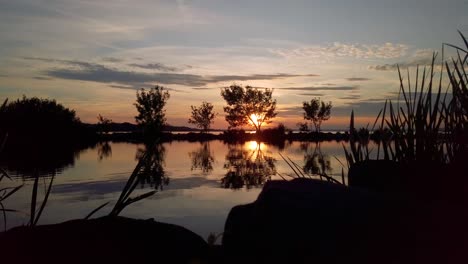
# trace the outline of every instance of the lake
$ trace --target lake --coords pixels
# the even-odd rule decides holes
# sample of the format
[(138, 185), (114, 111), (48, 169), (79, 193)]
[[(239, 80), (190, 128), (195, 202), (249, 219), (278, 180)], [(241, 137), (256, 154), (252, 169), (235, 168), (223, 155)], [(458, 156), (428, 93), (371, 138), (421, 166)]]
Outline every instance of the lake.
[[(157, 165), (153, 167), (152, 176), (145, 179), (133, 195), (156, 189), (157, 193), (153, 196), (130, 205), (120, 215), (143, 219), (153, 218), (157, 221), (172, 223), (186, 227), (205, 238), (211, 233), (219, 234), (223, 231), (226, 218), (231, 208), (235, 205), (249, 203), (256, 199), (265, 181), (272, 179), (290, 178), (295, 175), (293, 171), (283, 159), (281, 155), (296, 163), (304, 170), (310, 173), (317, 173), (323, 171), (341, 181), (342, 168), (347, 175), (346, 169), (338, 160), (345, 163), (342, 142), (322, 142), (318, 144), (311, 142), (293, 142), (278, 146), (252, 141), (241, 144), (228, 144), (221, 141), (198, 142), (175, 141), (158, 146), (156, 159)], [(103, 143), (74, 153), (73, 160), (55, 168), (56, 174), (48, 202), (38, 224), (57, 223), (71, 219), (82, 218), (105, 202), (112, 202), (98, 212), (94, 217), (107, 214), (117, 200), (123, 187), (136, 165), (144, 147), (140, 144), (124, 143)], [(22, 189), (6, 200), (4, 204), (6, 208), (20, 210), (20, 213), (8, 213), (8, 228), (27, 223), (30, 205), (33, 181), (28, 173), (8, 168), (14, 180), (7, 185), (25, 184)], [(39, 179), (39, 203), (43, 199), (46, 187), (52, 177), (45, 175)]]

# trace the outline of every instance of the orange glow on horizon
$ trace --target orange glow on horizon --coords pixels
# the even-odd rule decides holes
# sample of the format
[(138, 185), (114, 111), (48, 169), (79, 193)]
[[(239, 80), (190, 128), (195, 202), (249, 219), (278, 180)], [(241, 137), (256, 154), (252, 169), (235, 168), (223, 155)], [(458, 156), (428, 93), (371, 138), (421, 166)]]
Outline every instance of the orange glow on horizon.
[(260, 118), (259, 116), (255, 114), (251, 114), (249, 121), (249, 123), (253, 125), (258, 127)]

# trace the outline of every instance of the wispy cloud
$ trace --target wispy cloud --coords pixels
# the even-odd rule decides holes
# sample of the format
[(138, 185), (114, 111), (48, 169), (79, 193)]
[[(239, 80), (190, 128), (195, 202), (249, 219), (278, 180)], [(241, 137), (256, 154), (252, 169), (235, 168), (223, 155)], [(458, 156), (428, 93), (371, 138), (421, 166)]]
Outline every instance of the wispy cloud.
[(36, 76), (34, 77), (33, 78), (33, 79), (40, 80), (52, 80), (53, 78), (41, 76)]
[(214, 88), (202, 87), (194, 87), (191, 89), (198, 90), (210, 90)]
[(384, 107), (384, 102), (379, 101), (375, 102), (367, 101), (359, 101), (357, 102), (345, 105), (333, 107), (332, 110), (332, 114), (338, 116), (349, 116), (352, 110), (354, 110), (356, 116), (377, 116), (378, 112)]
[(163, 64), (161, 63), (153, 63), (143, 64), (131, 63), (133, 64), (128, 64), (129, 66), (134, 67), (151, 70), (156, 70), (168, 72), (173, 72), (180, 71), (180, 69), (175, 67), (171, 67)]
[(111, 57), (105, 57), (101, 59), (103, 60), (101, 61), (107, 62), (116, 63), (124, 61), (125, 60), (117, 58)]
[(278, 88), (275, 89), (279, 89), (284, 90), (303, 91), (350, 91), (357, 90), (360, 88), (357, 86), (312, 86), (310, 87), (294, 87)]
[(297, 95), (304, 96), (311, 96), (318, 97), (325, 96), (325, 94), (321, 93), (300, 93)]
[(353, 77), (349, 78), (346, 78), (346, 80), (351, 81), (367, 81), (371, 80), (370, 78), (358, 77)]
[(361, 96), (359, 95), (347, 95), (349, 96), (342, 97), (339, 99), (348, 100), (356, 100), (361, 98)]
[[(432, 58), (434, 51), (429, 49), (424, 49), (420, 50), (417, 50), (413, 56), (406, 60), (396, 63), (388, 64), (372, 65), (368, 67), (368, 68), (372, 70), (383, 71), (392, 71), (397, 70), (398, 67), (403, 68), (407, 68), (421, 66), (428, 66), (432, 64)], [(439, 63), (439, 60), (436, 60), (435, 63)]]
[(136, 87), (132, 86), (118, 85), (110, 85), (108, 86), (112, 88), (125, 89), (133, 89)]
[(302, 115), (303, 109), (301, 106), (291, 106), (287, 107), (282, 107), (277, 110), (280, 112), (281, 116), (296, 116), (294, 117), (300, 116)]
[(201, 87), (211, 83), (259, 80), (270, 80), (297, 77), (313, 77), (318, 75), (312, 74), (288, 74), (284, 73), (272, 74), (233, 75), (201, 75), (191, 74), (169, 73), (151, 73), (131, 71), (125, 71), (117, 69), (104, 65), (96, 63), (73, 60), (67, 60), (46, 58), (30, 57), (25, 57), (22, 59), (31, 60), (35, 60), (53, 63), (65, 64), (72, 67), (55, 67), (44, 71), (43, 74), (51, 77), (63, 79), (89, 81), (104, 83), (116, 83), (133, 86), (136, 85), (158, 83), (162, 84), (185, 85), (183, 86)]
[(380, 59), (391, 59), (398, 58), (406, 54), (409, 47), (407, 45), (401, 44), (387, 43), (379, 45), (355, 44), (349, 44), (336, 42), (332, 44), (322, 46), (316, 45), (290, 49), (271, 49), (270, 51), (275, 54), (285, 57), (291, 58), (292, 57), (321, 58), (338, 58), (345, 57), (358, 58), (371, 59), (375, 58)]

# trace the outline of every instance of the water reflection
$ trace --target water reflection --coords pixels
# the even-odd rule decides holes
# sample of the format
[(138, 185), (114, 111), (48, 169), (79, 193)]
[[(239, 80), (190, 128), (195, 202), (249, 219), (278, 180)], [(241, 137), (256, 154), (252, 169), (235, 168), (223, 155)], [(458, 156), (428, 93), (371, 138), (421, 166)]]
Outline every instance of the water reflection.
[(104, 141), (106, 142), (99, 142), (97, 146), (98, 160), (101, 161), (104, 159), (110, 158), (112, 155), (112, 148), (108, 141)]
[(73, 146), (51, 142), (38, 142), (34, 144), (26, 145), (10, 141), (6, 144), (5, 148), (0, 154), (0, 167), (6, 170), (11, 175), (26, 178), (33, 178), (33, 175), (46, 176), (53, 176), (61, 173), (66, 169), (74, 166), (75, 162), (81, 151), (94, 146), (90, 145), (77, 145)]
[(303, 169), (304, 173), (315, 175), (332, 175), (331, 157), (327, 154), (323, 154), (321, 150), (320, 143), (318, 142), (314, 143), (308, 142), (302, 142), (300, 145), (301, 150), (304, 152), (304, 165)]
[(226, 161), (223, 168), (229, 170), (221, 180), (222, 186), (224, 188), (238, 189), (244, 187), (249, 188), (262, 186), (265, 182), (271, 178), (271, 176), (276, 174), (276, 168), (275, 164), (276, 160), (272, 157), (263, 149), (267, 147), (263, 143), (259, 143), (255, 141), (245, 143), (247, 145), (242, 145), (236, 144), (232, 145), (228, 145), (228, 152), (226, 156)]
[(138, 178), (142, 188), (147, 184), (154, 189), (158, 189), (163, 190), (164, 186), (169, 184), (169, 177), (165, 176), (164, 166), (163, 168), (164, 163), (166, 148), (161, 144), (146, 144), (142, 146), (144, 147), (139, 147), (136, 154), (136, 159), (143, 163), (142, 169), (138, 173)]
[[(199, 142), (175, 141), (158, 146), (152, 149), (154, 153), (145, 160), (152, 168), (145, 166), (146, 170), (151, 172), (149, 177), (139, 176), (144, 182), (145, 189), (140, 188), (142, 184), (138, 182), (133, 197), (149, 191), (149, 186), (159, 188), (164, 187), (164, 191), (156, 194), (153, 198), (140, 201), (136, 206), (129, 206), (123, 211), (125, 216), (142, 219), (155, 218), (159, 221), (183, 225), (206, 238), (210, 232), (222, 232), (227, 215), (233, 206), (252, 202), (257, 198), (261, 185), (270, 178), (267, 174), (271, 174), (271, 179), (280, 178), (272, 175), (277, 171), (284, 175), (293, 173), (291, 169), (280, 157), (278, 146), (265, 143), (259, 144), (254, 141), (239, 145), (228, 145), (221, 141), (209, 141), (207, 148), (216, 162), (212, 163), (213, 170), (207, 175), (202, 175), (202, 168), (197, 168), (191, 174), (192, 160), (188, 153), (206, 149)], [(48, 204), (39, 222), (41, 224), (51, 224), (83, 217), (103, 203), (117, 200), (128, 178), (136, 164), (135, 158), (142, 158), (141, 154), (149, 147), (137, 144), (109, 142), (113, 153), (99, 162), (98, 147), (93, 146), (75, 155), (75, 161), (66, 167), (62, 175), (55, 177)], [(339, 179), (342, 166), (336, 159), (345, 160), (341, 142), (320, 142), (320, 149), (323, 155), (328, 155), (334, 172), (331, 176)], [(22, 189), (8, 200), (6, 207), (26, 212), (30, 211), (31, 193), (34, 181), (27, 181)], [(313, 155), (315, 148), (315, 142), (301, 147), (300, 142), (295, 141), (285, 146), (281, 153), (303, 167), (306, 151)], [(268, 156), (263, 167), (270, 173), (261, 172), (254, 177), (253, 173), (248, 173), (253, 166), (246, 166), (256, 161), (257, 158)], [(26, 223), (30, 218), (21, 214), (9, 214), (7, 226), (11, 227)], [(44, 194), (43, 190), (49, 182), (44, 185), (38, 185), (39, 203)], [(107, 213), (110, 208), (106, 207), (96, 215)], [(12, 162), (21, 162), (21, 155), (17, 155), (17, 160), (11, 158)], [(61, 155), (69, 156), (69, 151), (61, 151)], [(21, 185), (21, 179), (13, 183)], [(272, 166), (268, 165), (268, 160), (272, 161)], [(65, 158), (57, 154), (58, 159)], [(236, 187), (236, 192), (229, 189)], [(140, 155), (136, 155), (138, 147)], [(38, 183), (42, 183), (44, 179), (40, 179)], [(44, 151), (53, 148), (49, 146)], [(65, 163), (55, 163), (61, 166)], [(29, 154), (25, 151), (22, 155)], [(250, 162), (246, 161), (250, 156)]]
[(210, 149), (210, 143), (208, 142), (203, 142), (202, 144), (201, 142), (201, 147), (194, 151), (190, 152), (189, 151), (189, 156), (191, 159), (191, 169), (192, 171), (198, 169), (199, 169), (203, 172), (202, 173), (206, 175), (210, 173), (213, 169), (213, 164), (215, 160), (214, 158), (214, 154)]

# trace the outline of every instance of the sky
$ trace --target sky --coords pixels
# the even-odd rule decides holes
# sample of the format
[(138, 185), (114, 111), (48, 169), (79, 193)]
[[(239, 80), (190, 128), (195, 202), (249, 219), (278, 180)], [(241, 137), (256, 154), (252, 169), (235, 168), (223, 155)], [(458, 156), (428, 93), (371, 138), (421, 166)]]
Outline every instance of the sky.
[[(167, 122), (172, 125), (187, 126), (191, 105), (198, 106), (204, 101), (213, 103), (218, 114), (213, 127), (222, 129), (228, 126), (224, 119), (223, 107), (225, 103), (220, 95), (221, 88), (234, 84), (274, 88), (273, 96), (277, 101), (278, 116), (271, 125), (283, 123), (290, 128), (295, 128), (297, 123), (302, 121), (302, 102), (318, 97), (333, 104), (331, 119), (322, 125), (322, 129), (345, 129), (352, 109), (361, 124), (372, 123), (387, 98), (395, 98), (399, 88), (399, 81), (396, 64), (413, 74), (416, 65), (429, 65), (434, 51), (441, 51), (442, 43), (464, 46), (457, 29), (468, 36), (468, 0), (407, 0), (403, 1), (359, 0), (352, 1), (322, 0), (313, 1), (255, 0), (246, 1), (186, 0), (169, 1), (147, 0), (63, 0), (59, 1), (23, 0), (0, 0), (0, 99), (8, 98), (14, 100), (23, 96), (55, 99), (67, 107), (74, 109), (83, 122), (96, 123), (98, 113), (117, 122), (134, 122), (136, 90), (162, 84), (171, 94), (166, 107)], [(446, 48), (444, 58), (452, 57), (454, 52)]]

